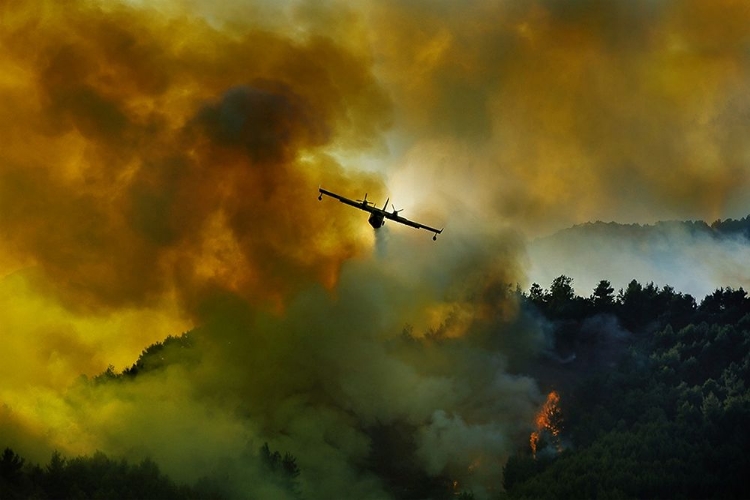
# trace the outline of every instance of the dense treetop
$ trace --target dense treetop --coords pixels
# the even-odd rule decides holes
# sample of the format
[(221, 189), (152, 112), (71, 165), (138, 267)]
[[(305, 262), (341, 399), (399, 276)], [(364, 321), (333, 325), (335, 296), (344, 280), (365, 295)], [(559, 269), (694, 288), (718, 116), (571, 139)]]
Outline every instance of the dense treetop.
[(693, 297), (677, 292), (668, 286), (643, 285), (635, 281), (615, 294), (608, 281), (601, 281), (589, 298), (575, 296), (572, 291), (572, 280), (562, 275), (545, 291), (536, 283), (523, 297), (555, 326), (554, 333), (557, 344), (578, 346), (593, 339), (582, 334), (584, 322), (597, 315), (612, 315), (630, 334), (614, 367), (579, 374), (576, 385), (562, 399), (565, 427), (562, 440), (565, 445), (561, 453), (548, 446), (546, 452), (533, 455), (524, 448), (510, 458), (504, 469), (505, 498), (750, 498), (745, 474), (750, 470), (750, 434), (746, 428), (750, 417), (750, 299), (743, 289), (720, 288), (697, 304)]
[[(497, 474), (503, 474), (505, 491), (490, 493), (496, 498), (750, 498), (745, 479), (750, 467), (750, 434), (746, 428), (750, 417), (750, 299), (744, 289), (719, 288), (699, 301), (668, 286), (633, 281), (617, 292), (607, 280), (601, 280), (588, 297), (575, 295), (572, 277), (558, 276), (547, 289), (536, 283), (526, 292), (516, 291), (524, 314), (536, 316), (549, 327), (554, 355), (538, 362), (559, 367), (552, 377), (537, 377), (542, 388), (560, 390), (555, 436), (541, 432), (533, 453), (525, 440)], [(46, 466), (33, 465), (7, 447), (0, 458), (0, 498), (51, 498), (234, 498), (236, 492), (212, 479), (197, 477), (192, 485), (177, 485), (148, 459), (136, 464), (110, 458), (99, 451), (92, 456), (67, 458), (55, 452)], [(380, 478), (394, 498), (474, 499), (472, 491), (454, 491), (450, 476), (428, 477), (413, 466), (414, 444), (403, 437), (413, 434), (395, 424), (369, 428), (372, 452), (361, 468)], [(131, 367), (118, 374), (111, 368), (88, 383), (126, 383), (145, 372), (156, 371), (173, 362), (191, 363), (192, 355), (169, 358), (176, 350), (198, 350), (191, 332), (150, 346)], [(266, 445), (251, 456), (264, 477), (291, 498), (301, 498), (297, 482), (301, 472), (294, 456), (273, 451)]]

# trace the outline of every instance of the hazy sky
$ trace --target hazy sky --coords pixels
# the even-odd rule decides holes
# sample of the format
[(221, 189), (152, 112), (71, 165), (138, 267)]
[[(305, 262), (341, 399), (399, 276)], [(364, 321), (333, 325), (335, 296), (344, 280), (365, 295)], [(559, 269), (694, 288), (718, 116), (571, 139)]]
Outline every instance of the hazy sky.
[[(286, 372), (285, 362), (323, 381), (329, 407), (292, 383), (264, 415), (270, 421), (296, 404), (302, 415), (322, 406), (301, 433), (325, 441), (322, 421), (342, 426), (344, 408), (363, 421), (402, 418), (421, 426), (423, 449), (438, 450), (441, 436), (490, 443), (480, 452), (500, 461), (513, 448), (508, 437), (532, 424), (526, 420), (540, 399), (533, 382), (506, 374), (508, 347), (468, 347), (460, 361), (434, 361), (434, 370), (419, 370), (408, 356), (384, 351), (381, 343), (410, 323), (418, 334), (434, 328), (454, 337), (495, 327), (518, 333), (538, 349), (544, 342), (512, 321), (514, 305), (491, 294), (497, 284), (525, 280), (523, 240), (591, 219), (627, 222), (738, 217), (749, 214), (750, 148), (750, 4), (743, 1), (590, 0), (502, 1), (261, 2), (176, 0), (171, 2), (9, 1), (0, 4), (0, 334), (0, 437), (25, 435), (40, 450), (158, 454), (148, 446), (128, 448), (118, 440), (113, 412), (123, 406), (123, 395), (105, 395), (97, 404), (70, 388), (80, 374), (95, 375), (111, 364), (123, 370), (150, 343), (204, 324), (214, 340), (202, 365), (206, 379), (220, 385), (219, 367), (235, 361), (227, 345), (253, 324), (261, 344), (296, 345), (313, 302), (340, 320), (317, 318), (319, 331), (332, 331), (314, 364), (295, 349), (256, 361), (275, 378)], [(367, 193), (374, 202), (390, 200), (409, 217), (446, 230), (437, 243), (411, 228), (387, 226), (376, 239), (363, 214), (330, 200), (316, 201), (318, 185), (355, 198)], [(171, 425), (183, 410), (198, 429), (207, 403), (195, 394), (196, 375), (176, 373), (133, 389), (129, 402), (170, 393), (189, 394), (164, 421)], [(469, 385), (469, 360), (479, 360), (485, 377), (520, 402), (497, 410), (496, 418), (465, 410), (490, 397)], [(241, 420), (228, 411), (218, 413), (215, 442), (230, 444), (237, 429), (262, 440), (293, 431)], [(339, 340), (356, 334), (365, 322), (367, 333), (350, 350), (372, 349), (380, 354), (318, 372)], [(243, 319), (231, 333), (215, 323), (226, 297), (270, 322)], [(416, 394), (445, 389), (446, 398), (428, 397), (366, 404), (407, 389), (376, 376), (402, 371)], [(361, 450), (354, 424), (350, 441), (331, 447), (343, 456), (334, 476), (346, 483), (348, 466)], [(268, 401), (244, 371), (232, 396)], [(424, 454), (424, 468), (434, 474), (451, 465), (437, 452)], [(343, 307), (341, 300), (358, 294), (367, 308)], [(313, 497), (335, 491), (335, 485), (307, 489)], [(304, 448), (297, 451), (304, 465), (317, 463)], [(369, 380), (350, 377), (358, 368), (371, 371)], [(469, 451), (458, 459), (462, 468), (475, 459)], [(122, 433), (136, 440), (134, 427), (123, 424)], [(308, 394), (311, 406), (290, 395)], [(448, 368), (466, 363), (460, 376)]]

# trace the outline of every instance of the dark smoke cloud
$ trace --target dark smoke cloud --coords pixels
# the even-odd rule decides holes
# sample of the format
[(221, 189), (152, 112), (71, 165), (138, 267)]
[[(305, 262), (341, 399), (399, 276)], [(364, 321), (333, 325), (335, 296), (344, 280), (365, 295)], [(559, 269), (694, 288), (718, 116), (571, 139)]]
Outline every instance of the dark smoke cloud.
[[(172, 476), (187, 482), (206, 472), (226, 478), (234, 488), (259, 493), (269, 485), (254, 473), (258, 447), (264, 442), (295, 455), (302, 470), (301, 485), (307, 498), (325, 498), (346, 491), (359, 498), (389, 498), (382, 480), (366, 469), (372, 444), (368, 430), (377, 426), (405, 425), (413, 431), (413, 467), (430, 476), (445, 474), (477, 492), (500, 486), (502, 463), (529, 431), (541, 396), (533, 380), (518, 370), (545, 345), (533, 320), (514, 314), (515, 298), (505, 283), (509, 276), (505, 254), (514, 250), (508, 237), (493, 241), (489, 248), (464, 244), (462, 256), (445, 269), (437, 265), (455, 250), (455, 242), (422, 257), (412, 281), (396, 271), (401, 264), (396, 257), (412, 244), (394, 239), (381, 259), (347, 262), (333, 295), (318, 285), (291, 297), (282, 315), (253, 306), (236, 293), (214, 294), (203, 312), (205, 323), (191, 334), (192, 348), (174, 343), (158, 354), (165, 367), (140, 373), (134, 380), (102, 384), (80, 381), (57, 396), (53, 390), (40, 390), (22, 399), (37, 410), (20, 414), (26, 427), (42, 430), (51, 445), (75, 454), (93, 447), (136, 460), (151, 455)], [(404, 325), (413, 325), (409, 335), (403, 335)], [(426, 295), (424, 281), (432, 283)]]
[[(6, 70), (0, 86), (0, 106), (4, 119), (0, 129), (0, 247), (3, 356), (1, 366), (0, 401), (10, 409), (2, 422), (3, 434), (28, 436), (8, 443), (17, 446), (24, 441), (34, 458), (43, 462), (42, 450), (58, 449), (72, 453), (106, 449), (137, 455), (146, 450), (175, 465), (191, 445), (180, 443), (171, 427), (184, 415), (183, 437), (198, 432), (211, 412), (205, 402), (193, 402), (190, 380), (169, 376), (140, 382), (124, 394), (108, 389), (65, 390), (82, 373), (94, 375), (114, 362), (120, 370), (132, 362), (146, 345), (204, 322), (227, 295), (263, 310), (283, 311), (289, 297), (310, 286), (334, 287), (343, 262), (366, 252), (371, 236), (354, 214), (315, 202), (315, 188), (323, 180), (347, 192), (360, 185), (378, 186), (377, 176), (345, 170), (328, 151), (377, 146), (390, 113), (390, 103), (370, 71), (368, 57), (322, 36), (297, 39), (248, 26), (238, 31), (221, 31), (205, 21), (117, 4), (13, 2), (3, 4), (0, 58)], [(118, 418), (131, 416), (136, 423), (159, 418), (140, 406), (168, 400), (171, 393), (185, 399), (171, 402), (152, 437), (160, 452), (135, 440), (127, 447), (128, 429)], [(215, 418), (217, 444), (232, 442), (246, 430), (228, 413)], [(116, 419), (107, 408), (123, 410)], [(206, 361), (206, 370), (221, 372)]]
[[(166, 2), (152, 7), (135, 3), (49, 2), (5, 2), (0, 9), (0, 112), (0, 322), (6, 354), (0, 365), (0, 438), (41, 462), (54, 447), (69, 454), (101, 451), (134, 459), (151, 456), (175, 478), (191, 481), (198, 473), (225, 477), (238, 490), (281, 499), (284, 494), (257, 473), (257, 448), (264, 442), (298, 457), (306, 497), (388, 498), (388, 483), (368, 469), (372, 428), (396, 426), (408, 433), (410, 468), (428, 476), (446, 474), (483, 496), (500, 484), (503, 460), (528, 436), (541, 397), (535, 381), (524, 374), (528, 363), (549, 347), (539, 324), (524, 315), (507, 285), (523, 280), (521, 237), (587, 219), (649, 220), (669, 214), (710, 219), (742, 207), (747, 180), (747, 148), (741, 133), (748, 120), (746, 43), (749, 12), (743, 3), (659, 2), (395, 2), (351, 4), (299, 2)], [(372, 252), (374, 237), (363, 213), (314, 196), (319, 184), (349, 197), (391, 198), (405, 216), (447, 229), (435, 244), (421, 231), (390, 224)], [(165, 349), (165, 366), (123, 384), (76, 382), (76, 376), (129, 365), (149, 343), (193, 328), (194, 347)]]
[(223, 146), (234, 148), (244, 148), (253, 164), (276, 164), (294, 159), (298, 149), (319, 146), (328, 142), (330, 133), (325, 130), (322, 123), (318, 124), (305, 102), (288, 89), (278, 87), (272, 82), (257, 82), (251, 87), (241, 87), (228, 90), (219, 102), (207, 105), (199, 114), (196, 121), (199, 128), (212, 140)]
[[(236, 39), (196, 21), (149, 19), (149, 14), (121, 6), (107, 12), (96, 6), (43, 4), (50, 16), (32, 20), (18, 4), (6, 7), (20, 19), (4, 31), (4, 59), (20, 73), (8, 90), (24, 93), (24, 107), (11, 103), (12, 92), (5, 93), (7, 121), (25, 130), (24, 137), (6, 133), (0, 179), (2, 222), (13, 258), (28, 258), (43, 269), (71, 306), (141, 306), (173, 289), (177, 280), (198, 287), (204, 282), (219, 281), (216, 286), (240, 289), (249, 296), (277, 294), (279, 301), (290, 284), (303, 276), (332, 283), (342, 260), (363, 250), (363, 240), (347, 223), (325, 224), (332, 211), (309, 209), (301, 201), (308, 198), (322, 178), (346, 189), (348, 175), (320, 148), (345, 146), (347, 142), (377, 142), (377, 130), (388, 118), (388, 104), (361, 58), (323, 38), (297, 42), (252, 29)], [(189, 29), (193, 35), (176, 46), (167, 32), (182, 33)], [(383, 110), (378, 114), (368, 107), (366, 121), (357, 103), (369, 101)], [(232, 266), (231, 286), (222, 274)], [(277, 277), (279, 268), (296, 279)], [(26, 154), (32, 142), (37, 153)], [(353, 220), (352, 214), (343, 214), (341, 220)]]

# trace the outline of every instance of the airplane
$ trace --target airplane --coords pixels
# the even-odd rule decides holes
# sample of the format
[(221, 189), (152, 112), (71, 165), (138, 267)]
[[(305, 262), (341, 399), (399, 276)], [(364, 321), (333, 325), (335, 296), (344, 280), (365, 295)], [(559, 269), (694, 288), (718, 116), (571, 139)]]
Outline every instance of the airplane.
[(437, 235), (442, 233), (443, 229), (436, 229), (420, 223), (412, 221), (398, 215), (401, 210), (396, 210), (392, 204), (393, 212), (386, 211), (387, 206), (390, 199), (388, 198), (382, 209), (376, 207), (373, 202), (367, 200), (367, 194), (365, 194), (364, 199), (355, 201), (329, 191), (319, 187), (319, 193), (318, 200), (322, 201), (323, 194), (336, 199), (341, 202), (354, 207), (368, 212), (371, 214), (368, 220), (369, 224), (375, 229), (382, 227), (385, 223), (385, 218), (418, 229), (424, 229), (434, 233), (433, 240), (437, 240)]

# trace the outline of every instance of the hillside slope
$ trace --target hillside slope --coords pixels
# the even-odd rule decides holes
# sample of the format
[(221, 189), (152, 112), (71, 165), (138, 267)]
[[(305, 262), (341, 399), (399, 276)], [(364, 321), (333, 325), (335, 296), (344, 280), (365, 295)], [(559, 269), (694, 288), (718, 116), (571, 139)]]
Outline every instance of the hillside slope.
[(710, 225), (701, 221), (672, 221), (646, 225), (597, 222), (578, 225), (532, 241), (528, 248), (529, 267), (528, 283), (549, 283), (561, 273), (575, 278), (574, 286), (578, 294), (589, 295), (600, 279), (608, 279), (616, 289), (623, 288), (633, 279), (643, 282), (652, 281), (658, 285), (668, 284), (684, 292), (701, 298), (721, 286), (744, 287), (748, 289), (750, 282), (750, 221), (750, 216), (737, 220), (717, 221)]

